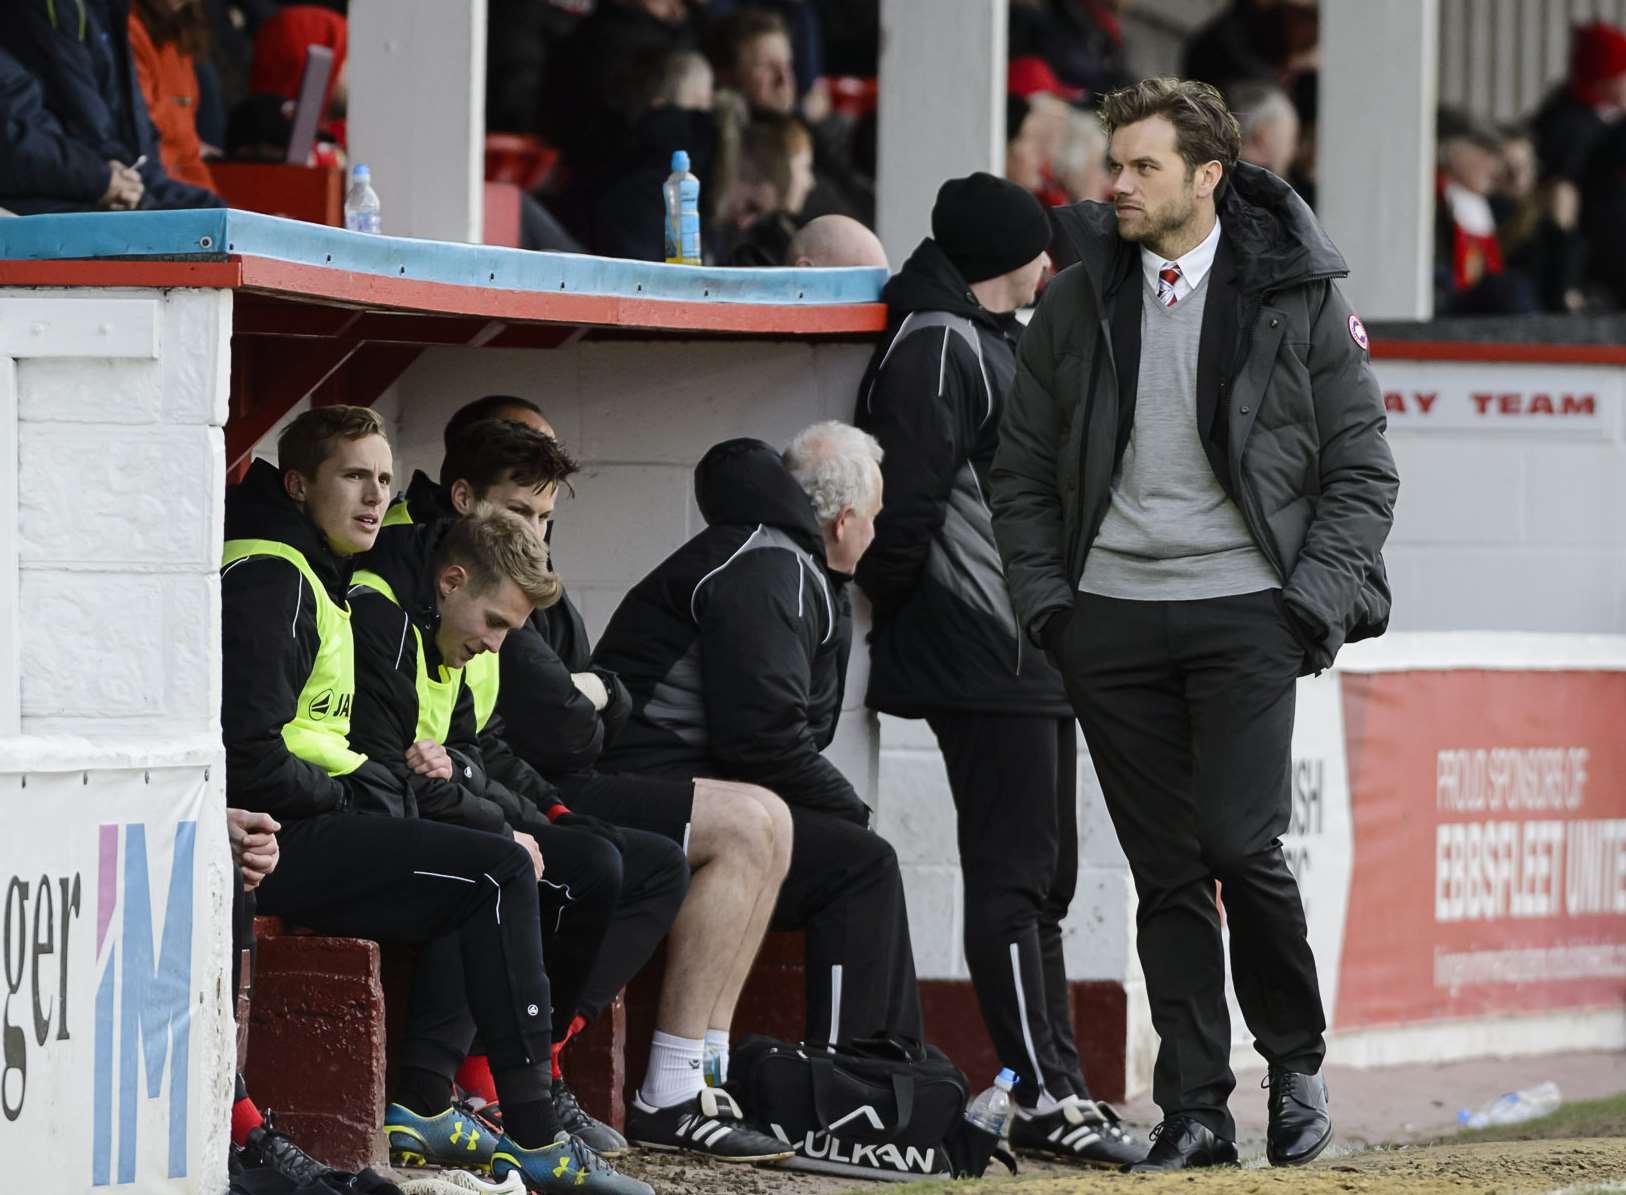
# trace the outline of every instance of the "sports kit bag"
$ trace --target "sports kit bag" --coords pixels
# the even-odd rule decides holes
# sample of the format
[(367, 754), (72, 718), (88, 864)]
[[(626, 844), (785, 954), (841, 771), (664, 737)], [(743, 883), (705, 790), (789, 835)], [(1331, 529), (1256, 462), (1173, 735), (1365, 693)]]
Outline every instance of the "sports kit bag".
[[(764, 1036), (750, 1036), (731, 1050), (728, 1087), (755, 1126), (772, 1134), (796, 1149), (795, 1157), (780, 1164), (784, 1167), (874, 1179), (909, 1180), (925, 1177), (980, 1177), (1000, 1143), (993, 1135), (964, 1121), (969, 1089), (964, 1074), (936, 1047), (890, 1037), (861, 1039), (838, 1045), (788, 1043)], [(1002, 1157), (1014, 1172), (1014, 1162)]]

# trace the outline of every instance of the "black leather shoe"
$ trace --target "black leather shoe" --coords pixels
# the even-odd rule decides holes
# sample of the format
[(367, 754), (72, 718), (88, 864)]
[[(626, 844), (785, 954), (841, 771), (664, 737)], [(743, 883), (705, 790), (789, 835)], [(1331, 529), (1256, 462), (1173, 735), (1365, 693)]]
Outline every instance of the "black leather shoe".
[(1144, 1160), (1124, 1167), (1126, 1173), (1160, 1172), (1202, 1167), (1233, 1166), (1239, 1164), (1235, 1142), (1220, 1138), (1205, 1126), (1188, 1116), (1176, 1114), (1168, 1117), (1151, 1131), (1152, 1148)]
[(1267, 1157), (1272, 1166), (1290, 1166), (1308, 1163), (1319, 1155), (1331, 1141), (1333, 1129), (1328, 1107), (1328, 1094), (1324, 1079), (1319, 1075), (1304, 1074), (1272, 1066), (1261, 1085), (1269, 1089), (1269, 1119), (1267, 1133)]

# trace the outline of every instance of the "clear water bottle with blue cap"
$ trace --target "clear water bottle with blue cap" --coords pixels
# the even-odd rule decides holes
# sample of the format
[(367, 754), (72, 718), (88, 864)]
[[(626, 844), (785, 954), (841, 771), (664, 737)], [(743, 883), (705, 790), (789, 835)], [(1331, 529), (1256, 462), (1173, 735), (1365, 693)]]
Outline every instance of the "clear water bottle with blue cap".
[(352, 169), (351, 180), (344, 202), (345, 227), (352, 231), (375, 234), (381, 233), (380, 199), (371, 185), (370, 169), (364, 164), (357, 164)]
[(1012, 1070), (1005, 1068), (998, 1073), (992, 1086), (979, 1094), (968, 1104), (964, 1115), (967, 1122), (997, 1138), (1003, 1137), (1007, 1132), (1013, 1113), (1011, 1091), (1019, 1080)]
[(671, 172), (663, 186), (665, 212), (664, 257), (668, 264), (702, 265), (700, 237), (700, 221), (698, 205), (700, 186), (698, 178), (690, 172), (690, 158), (685, 150), (676, 150), (671, 157)]

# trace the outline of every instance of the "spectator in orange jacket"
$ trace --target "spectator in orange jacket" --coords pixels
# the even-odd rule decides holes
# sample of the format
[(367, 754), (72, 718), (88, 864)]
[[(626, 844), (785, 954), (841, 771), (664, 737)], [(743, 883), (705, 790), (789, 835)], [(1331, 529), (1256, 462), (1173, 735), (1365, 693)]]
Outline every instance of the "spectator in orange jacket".
[(214, 180), (204, 157), (196, 121), (200, 98), (195, 62), (208, 52), (208, 18), (199, 0), (135, 0), (129, 19), (129, 38), (137, 79), (158, 134), (160, 158), (169, 176), (203, 189), (214, 190)]

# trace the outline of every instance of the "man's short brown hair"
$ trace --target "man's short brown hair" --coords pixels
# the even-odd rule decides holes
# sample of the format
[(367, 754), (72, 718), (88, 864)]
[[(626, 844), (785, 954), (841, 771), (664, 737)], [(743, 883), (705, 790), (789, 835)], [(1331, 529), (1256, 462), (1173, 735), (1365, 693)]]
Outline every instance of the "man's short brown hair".
[(1111, 92), (1103, 101), (1100, 115), (1109, 139), (1118, 129), (1158, 116), (1166, 118), (1176, 130), (1176, 148), (1187, 165), (1188, 178), (1199, 165), (1218, 160), (1223, 172), (1214, 197), (1222, 195), (1240, 154), (1241, 136), (1239, 125), (1218, 89), (1206, 83), (1169, 77), (1147, 79)]
[(312, 479), (323, 462), (333, 453), (335, 440), (344, 439), (353, 441), (375, 435), (387, 438), (383, 421), (371, 407), (337, 405), (313, 408), (300, 415), (287, 426), (277, 440), (278, 469), (284, 473), (293, 471)]
[(481, 502), (473, 512), (458, 519), (445, 533), (434, 551), (433, 566), (436, 575), (449, 564), (457, 564), (466, 569), (475, 592), (483, 592), (505, 579), (512, 580), (538, 609), (554, 606), (563, 591), (561, 581), (551, 567), (547, 545), (530, 525), (514, 514)]

